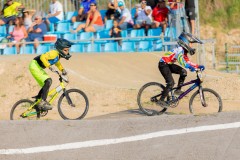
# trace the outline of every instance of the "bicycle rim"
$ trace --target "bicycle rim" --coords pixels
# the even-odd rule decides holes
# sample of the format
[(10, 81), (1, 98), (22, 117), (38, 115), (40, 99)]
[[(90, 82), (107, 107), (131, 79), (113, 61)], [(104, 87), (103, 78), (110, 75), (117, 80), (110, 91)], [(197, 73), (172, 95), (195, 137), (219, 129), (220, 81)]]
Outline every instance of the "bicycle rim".
[[(139, 108), (143, 113), (149, 116), (154, 116), (152, 115), (160, 114), (164, 113), (167, 109), (166, 108), (162, 108), (161, 106), (157, 104), (157, 102), (160, 98), (160, 95), (159, 94), (163, 92), (164, 87), (162, 84), (155, 82), (150, 82), (141, 87), (138, 94), (137, 101)], [(158, 94), (159, 96), (157, 96)], [(156, 96), (158, 97), (155, 97)]]
[(28, 111), (27, 111), (30, 106), (31, 106), (33, 102), (32, 101), (27, 99), (22, 99), (24, 100), (21, 100), (15, 103), (11, 110), (10, 115), (10, 119), (13, 120), (35, 120), (39, 118), (40, 118), (40, 113), (35, 109), (34, 108)]
[[(189, 103), (189, 108), (190, 112), (194, 114), (195, 115), (201, 115), (212, 114), (217, 113), (222, 111), (222, 101), (220, 95), (212, 89), (204, 88), (202, 90), (202, 95), (198, 92), (200, 91), (196, 91), (192, 96)], [(207, 105), (205, 106), (205, 108), (203, 104)]]
[(84, 92), (81, 91), (77, 89), (69, 89), (71, 90), (67, 90), (66, 92), (71, 100), (73, 104), (73, 106), (69, 105), (68, 101), (64, 93), (63, 93), (59, 99), (58, 104), (58, 111), (61, 117), (64, 119), (78, 120), (84, 118), (86, 115), (88, 111), (89, 105), (88, 99)]

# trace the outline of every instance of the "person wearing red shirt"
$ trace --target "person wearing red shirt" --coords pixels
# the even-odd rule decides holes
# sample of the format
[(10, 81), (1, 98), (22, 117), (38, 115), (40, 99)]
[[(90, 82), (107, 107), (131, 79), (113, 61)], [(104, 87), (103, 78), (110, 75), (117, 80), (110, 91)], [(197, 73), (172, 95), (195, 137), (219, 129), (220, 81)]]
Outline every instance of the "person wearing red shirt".
[(165, 32), (167, 25), (168, 19), (168, 15), (169, 11), (167, 7), (166, 8), (165, 0), (159, 0), (156, 7), (153, 10), (152, 15), (153, 19), (152, 28), (156, 28), (160, 26), (162, 27), (163, 34)]

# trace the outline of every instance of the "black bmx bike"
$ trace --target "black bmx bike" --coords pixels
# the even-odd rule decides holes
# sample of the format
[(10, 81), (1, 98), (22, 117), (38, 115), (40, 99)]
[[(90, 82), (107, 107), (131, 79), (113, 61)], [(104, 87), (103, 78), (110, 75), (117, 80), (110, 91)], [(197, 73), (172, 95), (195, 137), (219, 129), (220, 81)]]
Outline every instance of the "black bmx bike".
[[(149, 116), (158, 115), (162, 114), (169, 108), (174, 108), (178, 106), (180, 100), (184, 97), (190, 92), (196, 88), (198, 89), (196, 90), (190, 98), (189, 103), (189, 107), (190, 113), (194, 114), (195, 115), (208, 114), (220, 112), (222, 111), (222, 100), (219, 94), (215, 91), (211, 89), (202, 87), (203, 79), (202, 73), (203, 71), (199, 69), (195, 70), (197, 77), (195, 80), (192, 80), (183, 84), (180, 86), (172, 88), (167, 97), (167, 102), (168, 106), (167, 108), (161, 107), (158, 103), (159, 100), (165, 87), (165, 86), (157, 82), (150, 82), (142, 86), (138, 92), (137, 101), (139, 108), (143, 113)], [(187, 86), (187, 85), (191, 85), (188, 89), (181, 94), (179, 95), (174, 94), (174, 91), (180, 88), (180, 87)]]

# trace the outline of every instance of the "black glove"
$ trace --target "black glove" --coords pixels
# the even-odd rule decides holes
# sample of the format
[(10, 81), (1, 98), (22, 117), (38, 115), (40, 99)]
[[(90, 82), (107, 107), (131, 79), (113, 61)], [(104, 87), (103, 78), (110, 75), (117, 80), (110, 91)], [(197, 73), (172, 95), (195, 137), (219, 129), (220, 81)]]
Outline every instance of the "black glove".
[(65, 75), (63, 76), (67, 75), (67, 72), (64, 68), (62, 71), (62, 75)]

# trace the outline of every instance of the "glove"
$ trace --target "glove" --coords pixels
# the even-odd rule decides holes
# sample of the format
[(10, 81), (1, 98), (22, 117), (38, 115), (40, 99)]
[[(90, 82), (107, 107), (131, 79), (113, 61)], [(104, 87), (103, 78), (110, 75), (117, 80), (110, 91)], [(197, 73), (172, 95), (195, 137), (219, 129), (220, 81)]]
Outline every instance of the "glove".
[(192, 72), (196, 71), (194, 70), (196, 69), (192, 66), (189, 66), (189, 70)]
[(205, 67), (203, 65), (199, 65), (198, 67), (201, 71), (205, 70)]
[(67, 75), (67, 73), (65, 69), (62, 70), (62, 75), (65, 75), (63, 76)]
[(49, 69), (53, 72), (55, 72), (56, 71), (54, 67), (50, 66)]

